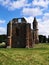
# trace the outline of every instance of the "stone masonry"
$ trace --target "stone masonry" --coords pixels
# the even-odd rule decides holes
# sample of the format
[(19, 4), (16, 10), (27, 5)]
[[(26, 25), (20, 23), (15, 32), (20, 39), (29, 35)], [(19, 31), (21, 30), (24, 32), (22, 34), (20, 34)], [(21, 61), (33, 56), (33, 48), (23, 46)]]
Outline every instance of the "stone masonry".
[(34, 18), (33, 25), (33, 31), (31, 33), (31, 24), (30, 23), (26, 23), (28, 22), (24, 19), (26, 18), (15, 18), (7, 24), (7, 46), (10, 46), (10, 48), (23, 48), (27, 47), (28, 48), (32, 48), (32, 47), (34, 43), (38, 43), (39, 39), (38, 41), (38, 34), (37, 23), (36, 18)]

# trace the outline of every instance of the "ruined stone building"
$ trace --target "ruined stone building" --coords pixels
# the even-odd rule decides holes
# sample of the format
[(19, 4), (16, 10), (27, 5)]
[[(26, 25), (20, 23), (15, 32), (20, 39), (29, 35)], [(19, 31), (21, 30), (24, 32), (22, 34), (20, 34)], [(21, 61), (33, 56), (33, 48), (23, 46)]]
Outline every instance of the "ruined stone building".
[(7, 24), (7, 46), (10, 46), (12, 49), (12, 47), (15, 48), (25, 48), (26, 47), (31, 48), (32, 47), (34, 43), (38, 43), (38, 29), (37, 28), (38, 24), (36, 20), (36, 18), (34, 18), (33, 25), (33, 30), (31, 32), (31, 24), (30, 23), (26, 23), (28, 22), (24, 19), (26, 18), (15, 18)]

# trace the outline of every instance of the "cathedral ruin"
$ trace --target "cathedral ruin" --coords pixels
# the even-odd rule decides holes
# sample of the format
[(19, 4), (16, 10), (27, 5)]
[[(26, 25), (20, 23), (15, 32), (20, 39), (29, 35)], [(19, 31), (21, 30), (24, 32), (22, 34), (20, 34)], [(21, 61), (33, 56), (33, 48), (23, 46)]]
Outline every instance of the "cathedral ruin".
[(26, 18), (15, 18), (11, 20), (7, 25), (7, 46), (10, 46), (10, 48), (23, 48), (27, 47), (28, 48), (32, 48), (33, 46), (33, 44), (37, 44), (39, 42), (38, 33), (38, 24), (36, 20), (36, 18), (34, 18), (32, 25), (33, 23), (33, 31), (31, 28), (31, 24), (30, 23), (26, 23), (28, 22), (24, 19)]

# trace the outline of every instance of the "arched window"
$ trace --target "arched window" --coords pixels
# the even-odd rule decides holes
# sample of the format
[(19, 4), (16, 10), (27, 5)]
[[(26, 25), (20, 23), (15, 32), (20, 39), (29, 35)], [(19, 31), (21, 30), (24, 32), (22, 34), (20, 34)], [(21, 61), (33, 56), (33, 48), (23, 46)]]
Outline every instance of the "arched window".
[(21, 19), (18, 19), (18, 23), (21, 23)]

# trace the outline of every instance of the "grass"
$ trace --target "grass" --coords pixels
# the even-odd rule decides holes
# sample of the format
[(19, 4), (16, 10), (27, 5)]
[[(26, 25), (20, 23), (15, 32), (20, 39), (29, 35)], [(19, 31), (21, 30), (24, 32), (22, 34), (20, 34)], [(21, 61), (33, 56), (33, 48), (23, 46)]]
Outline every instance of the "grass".
[(30, 49), (26, 48), (10, 48), (12, 49), (4, 48), (0, 48), (0, 65), (49, 65), (49, 44), (37, 44), (33, 46), (35, 47), (33, 48), (28, 48)]

